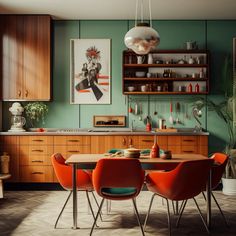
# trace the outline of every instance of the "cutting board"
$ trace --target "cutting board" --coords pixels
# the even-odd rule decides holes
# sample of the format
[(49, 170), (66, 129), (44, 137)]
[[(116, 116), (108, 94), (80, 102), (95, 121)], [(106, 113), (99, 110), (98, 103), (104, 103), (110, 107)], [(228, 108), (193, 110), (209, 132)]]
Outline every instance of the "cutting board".
[(157, 132), (177, 132), (178, 130), (174, 128), (158, 129), (158, 128), (154, 131)]

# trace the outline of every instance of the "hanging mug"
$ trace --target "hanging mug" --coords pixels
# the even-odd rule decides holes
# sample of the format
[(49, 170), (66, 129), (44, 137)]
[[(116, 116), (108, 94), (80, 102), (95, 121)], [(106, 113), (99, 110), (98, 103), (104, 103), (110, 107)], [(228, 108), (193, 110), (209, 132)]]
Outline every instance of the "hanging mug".
[(137, 64), (143, 64), (144, 60), (145, 60), (145, 56), (137, 56)]

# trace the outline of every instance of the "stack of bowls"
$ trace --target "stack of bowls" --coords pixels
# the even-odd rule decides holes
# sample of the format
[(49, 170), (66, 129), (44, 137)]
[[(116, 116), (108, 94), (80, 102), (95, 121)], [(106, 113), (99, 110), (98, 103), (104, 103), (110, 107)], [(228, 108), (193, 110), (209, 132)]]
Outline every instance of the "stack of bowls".
[(124, 155), (125, 157), (134, 158), (139, 158), (140, 156), (140, 149), (132, 148), (128, 148), (130, 149), (125, 149), (124, 151)]

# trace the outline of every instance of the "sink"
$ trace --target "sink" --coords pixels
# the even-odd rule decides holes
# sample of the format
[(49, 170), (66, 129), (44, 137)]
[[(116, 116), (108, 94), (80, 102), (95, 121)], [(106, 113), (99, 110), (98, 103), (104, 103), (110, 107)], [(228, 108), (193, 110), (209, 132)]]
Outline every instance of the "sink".
[(206, 132), (203, 128), (201, 131), (194, 128), (178, 128), (178, 130), (177, 128), (178, 132), (189, 133), (197, 133)]

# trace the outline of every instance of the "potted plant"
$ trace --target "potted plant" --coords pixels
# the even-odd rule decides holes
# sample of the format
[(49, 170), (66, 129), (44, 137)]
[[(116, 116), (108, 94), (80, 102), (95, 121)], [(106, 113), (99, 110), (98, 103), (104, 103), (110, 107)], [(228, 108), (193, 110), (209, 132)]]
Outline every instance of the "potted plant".
[(45, 117), (48, 112), (48, 106), (45, 104), (41, 102), (31, 102), (24, 106), (24, 108), (27, 119), (30, 123), (31, 127), (35, 127), (36, 125), (36, 123), (42, 122), (43, 125), (45, 122)]
[(206, 99), (199, 99), (194, 105), (200, 110), (203, 106), (207, 106), (209, 111), (215, 112), (224, 122), (227, 128), (228, 140), (223, 151), (224, 152), (229, 155), (229, 161), (226, 167), (225, 173), (222, 179), (223, 189), (223, 193), (227, 195), (236, 195), (236, 131), (235, 127), (233, 123), (233, 105), (236, 101), (236, 94), (233, 94), (232, 88), (233, 82), (233, 78), (231, 70), (231, 65), (229, 57), (226, 57), (222, 72), (223, 84), (222, 88), (224, 93), (223, 101), (219, 102), (218, 103), (208, 98)]

